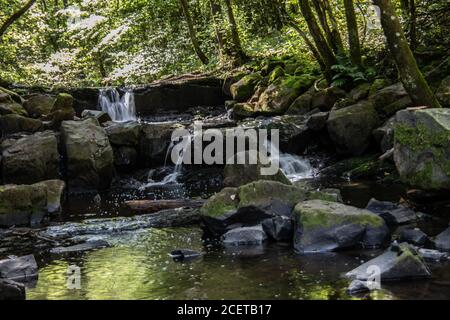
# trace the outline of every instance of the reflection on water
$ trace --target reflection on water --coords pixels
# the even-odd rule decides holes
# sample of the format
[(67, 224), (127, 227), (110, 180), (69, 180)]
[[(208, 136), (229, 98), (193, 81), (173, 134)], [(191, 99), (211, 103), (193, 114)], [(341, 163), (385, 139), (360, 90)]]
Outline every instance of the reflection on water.
[[(41, 268), (37, 285), (27, 291), (27, 299), (353, 299), (344, 292), (349, 283), (340, 275), (379, 254), (377, 251), (363, 253), (353, 252), (302, 256), (295, 255), (290, 248), (272, 244), (256, 249), (236, 248), (232, 250), (205, 247), (201, 241), (201, 230), (197, 228), (183, 228), (181, 229), (150, 229), (109, 239), (113, 247), (57, 259), (50, 262)], [(431, 281), (421, 281), (408, 284), (392, 285), (380, 292), (370, 294), (372, 299), (416, 298), (419, 291), (424, 298), (448, 298), (448, 286), (436, 284)], [(174, 249), (186, 247), (205, 252), (204, 256), (190, 262), (176, 263), (167, 254)], [(67, 269), (69, 265), (78, 265), (81, 269), (81, 290), (69, 290), (66, 285)], [(440, 279), (450, 279), (448, 265)]]

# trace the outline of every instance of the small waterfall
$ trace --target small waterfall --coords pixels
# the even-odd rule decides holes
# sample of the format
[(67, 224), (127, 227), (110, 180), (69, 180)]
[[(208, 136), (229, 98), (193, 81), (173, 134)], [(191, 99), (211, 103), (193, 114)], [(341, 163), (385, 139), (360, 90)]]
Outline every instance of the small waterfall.
[(135, 106), (134, 95), (132, 90), (127, 90), (121, 98), (117, 89), (113, 88), (100, 89), (99, 100), (99, 105), (102, 111), (108, 113), (112, 120), (117, 122), (137, 121)]

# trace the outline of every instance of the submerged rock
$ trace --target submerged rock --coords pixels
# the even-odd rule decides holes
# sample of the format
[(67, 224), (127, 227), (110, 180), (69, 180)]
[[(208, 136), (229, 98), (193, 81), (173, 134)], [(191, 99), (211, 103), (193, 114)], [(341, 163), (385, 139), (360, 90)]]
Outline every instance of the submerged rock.
[(180, 261), (191, 260), (201, 256), (202, 254), (203, 253), (194, 250), (188, 249), (176, 249), (171, 252), (170, 255), (176, 262)]
[[(348, 278), (364, 281), (372, 279), (372, 280), (379, 276), (381, 281), (404, 280), (404, 279), (429, 278), (432, 276), (430, 271), (422, 259), (413, 248), (408, 245), (409, 244), (402, 243), (395, 249), (391, 247), (381, 255), (365, 263), (346, 274)], [(379, 271), (379, 273), (374, 271), (374, 270)]]
[(450, 190), (450, 109), (441, 108), (439, 109), (428, 109), (412, 111), (405, 110), (397, 113), (396, 118), (398, 123), (395, 128), (394, 158), (396, 166), (402, 180), (410, 185), (427, 190)]
[(108, 242), (104, 240), (91, 240), (93, 241), (88, 241), (84, 243), (78, 244), (72, 246), (64, 247), (56, 247), (51, 249), (49, 253), (56, 254), (62, 254), (75, 253), (93, 250), (103, 248), (105, 248), (109, 246)]
[(417, 250), (419, 254), (424, 260), (428, 261), (437, 262), (444, 262), (448, 260), (448, 258), (449, 258), (447, 253), (441, 252), (437, 250), (427, 249), (421, 248)]
[(450, 252), (450, 227), (438, 235), (436, 237), (434, 242), (437, 249), (442, 251), (449, 252)]
[(16, 282), (12, 280), (4, 279), (0, 279), (0, 300), (4, 301), (5, 300), (25, 300), (26, 298), (25, 288), (24, 284)]
[(25, 256), (19, 257), (14, 257), (0, 261), (0, 279), (7, 279), (16, 281), (25, 282), (37, 279), (38, 273), (38, 267), (35, 259), (33, 255), (29, 255)]
[(352, 295), (360, 293), (367, 292), (371, 291), (367, 283), (367, 281), (355, 280), (353, 280), (347, 289), (347, 293), (351, 295)]
[(294, 243), (295, 250), (300, 253), (321, 252), (332, 251), (356, 247), (362, 245), (366, 245), (372, 247), (378, 247), (383, 245), (389, 237), (389, 230), (385, 225), (383, 219), (369, 211), (334, 202), (318, 200), (310, 200), (298, 204), (294, 209), (295, 228)]
[(260, 245), (268, 238), (264, 231), (261, 225), (257, 226), (236, 228), (231, 230), (224, 234), (222, 242), (226, 245), (230, 246), (251, 245)]
[(62, 139), (66, 160), (68, 184), (69, 188), (105, 189), (110, 186), (114, 173), (114, 162), (113, 151), (105, 131), (94, 118), (90, 118), (80, 121), (63, 121), (61, 131)]
[(327, 122), (327, 126), (330, 137), (334, 142), (337, 151), (341, 154), (360, 155), (367, 150), (371, 142), (372, 132), (379, 124), (379, 118), (373, 106), (370, 101), (364, 101), (357, 104), (337, 110), (331, 111)]
[(398, 225), (411, 223), (417, 220), (417, 214), (412, 210), (404, 206), (395, 204), (391, 202), (385, 201), (380, 201), (372, 198), (366, 207), (366, 209), (378, 215), (384, 219), (388, 225)]
[(11, 140), (2, 143), (2, 170), (4, 183), (27, 184), (49, 179), (54, 179), (59, 177), (59, 156), (56, 137), (54, 133), (50, 131), (45, 131), (26, 136), (13, 141)]

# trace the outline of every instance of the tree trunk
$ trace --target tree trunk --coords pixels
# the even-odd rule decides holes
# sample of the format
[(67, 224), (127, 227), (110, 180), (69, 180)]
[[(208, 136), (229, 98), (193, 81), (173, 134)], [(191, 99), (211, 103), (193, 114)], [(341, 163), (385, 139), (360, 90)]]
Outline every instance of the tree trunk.
[(186, 21), (188, 25), (189, 33), (191, 40), (192, 44), (197, 55), (202, 62), (203, 64), (207, 65), (209, 62), (209, 60), (204, 53), (201, 48), (197, 39), (192, 20), (191, 16), (189, 12), (189, 8), (187, 0), (180, 0), (186, 20)]
[(324, 33), (326, 39), (329, 45), (333, 50), (336, 54), (338, 51), (338, 47), (334, 40), (334, 38), (330, 27), (328, 23), (327, 18), (325, 11), (321, 2), (323, 0), (312, 0), (313, 5), (315, 10), (317, 14), (318, 19)]
[(339, 53), (344, 53), (345, 51), (341, 35), (339, 29), (338, 24), (333, 11), (330, 5), (328, 0), (322, 0), (322, 2), (324, 9), (327, 14), (330, 21), (332, 30), (333, 40), (337, 47)]
[(29, 0), (23, 7), (17, 11), (11, 16), (1, 25), (0, 30), (0, 40), (6, 32), (9, 27), (16, 21), (22, 17), (31, 7), (36, 1), (37, 0)]
[(240, 61), (240, 62), (244, 61), (248, 58), (244, 52), (241, 45), (239, 34), (233, 11), (231, 0), (225, 0), (226, 8), (231, 30), (231, 38), (233, 45), (233, 52)]
[(409, 46), (398, 17), (390, 0), (373, 0), (373, 4), (378, 6), (381, 10), (381, 22), (389, 49), (395, 60), (401, 80), (406, 90), (414, 103), (418, 106), (441, 107), (439, 103), (434, 96), (429, 86), (418, 67), (417, 63)]
[(353, 64), (360, 67), (362, 66), (361, 50), (358, 32), (358, 27), (356, 17), (353, 0), (344, 0), (345, 11), (347, 24), (348, 33), (348, 37), (350, 52), (350, 57)]
[(225, 41), (225, 36), (223, 31), (222, 26), (221, 20), (222, 12), (220, 4), (217, 0), (209, 0), (210, 4), (211, 13), (215, 30), (217, 42), (219, 47), (219, 49), (221, 56), (227, 56), (228, 54)]
[(331, 67), (337, 63), (336, 57), (331, 49), (328, 44), (323, 35), (312, 11), (308, 0), (299, 0), (299, 4), (302, 14), (306, 21), (311, 35), (322, 58), (325, 65), (326, 71), (325, 75), (329, 81), (331, 77)]

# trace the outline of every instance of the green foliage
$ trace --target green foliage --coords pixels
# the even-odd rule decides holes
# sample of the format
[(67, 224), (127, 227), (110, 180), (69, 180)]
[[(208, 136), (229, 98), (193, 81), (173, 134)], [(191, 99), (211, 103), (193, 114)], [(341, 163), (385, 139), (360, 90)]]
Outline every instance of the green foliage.
[(334, 73), (332, 80), (332, 86), (343, 88), (354, 87), (361, 83), (368, 82), (377, 74), (373, 68), (369, 68), (363, 69), (357, 66), (352, 65), (348, 59), (340, 57), (338, 59), (339, 64), (333, 65), (331, 69)]

